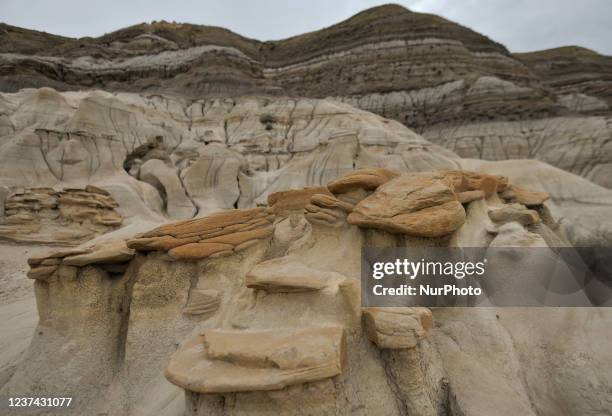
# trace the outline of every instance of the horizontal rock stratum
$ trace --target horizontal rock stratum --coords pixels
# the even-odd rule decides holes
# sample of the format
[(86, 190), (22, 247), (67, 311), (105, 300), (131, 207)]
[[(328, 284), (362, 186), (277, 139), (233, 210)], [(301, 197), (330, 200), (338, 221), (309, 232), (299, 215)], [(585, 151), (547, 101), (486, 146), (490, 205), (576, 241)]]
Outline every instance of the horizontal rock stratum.
[[(443, 121), (477, 118), (487, 120), (491, 117), (498, 119), (527, 118), (559, 114), (566, 108), (588, 111), (608, 112), (610, 103), (610, 58), (582, 48), (569, 47), (526, 54), (510, 54), (504, 46), (478, 33), (435, 15), (412, 12), (398, 5), (385, 5), (366, 10), (331, 27), (279, 41), (263, 42), (246, 38), (223, 28), (163, 22), (136, 25), (96, 38), (71, 39), (4, 25), (0, 34), (4, 41), (0, 50), (3, 67), (0, 90), (13, 91), (26, 87), (51, 86), (60, 89), (99, 88), (137, 92), (170, 92), (199, 97), (203, 95), (225, 96), (268, 93), (322, 98), (328, 96), (344, 97), (373, 111), (383, 111), (385, 116), (407, 121), (415, 128)], [(559, 89), (560, 101), (543, 85)], [(586, 105), (576, 105), (581, 96), (586, 98)]]
[[(48, 87), (11, 94), (0, 94), (0, 187), (10, 193), (22, 187), (76, 188), (94, 185), (105, 190), (119, 204), (118, 211), (129, 225), (135, 219), (159, 221), (166, 217), (173, 219), (187, 219), (234, 207), (245, 208), (265, 204), (269, 194), (293, 188), (324, 185), (330, 180), (354, 168), (382, 165), (401, 171), (459, 167), (454, 154), (430, 143), (401, 124), (335, 101), (297, 98), (243, 97), (232, 99), (204, 99), (192, 101), (177, 97), (116, 94), (100, 91), (61, 93)], [(0, 202), (5, 200), (4, 192), (0, 190)]]
[(19, 243), (34, 243), (56, 245), (77, 245), (92, 239), (98, 235), (120, 227), (122, 223), (122, 217), (116, 210), (119, 206), (115, 200), (104, 190), (92, 186), (88, 186), (83, 189), (67, 188), (57, 191), (52, 188), (5, 188), (5, 198), (0, 197), (0, 204), (3, 208), (0, 212), (0, 240), (6, 240)]
[[(107, 91), (140, 93), (147, 97), (170, 96), (194, 100), (252, 95), (328, 98), (399, 121), (435, 143), (447, 147), (462, 157), (495, 160), (536, 158), (585, 177), (607, 187), (612, 187), (612, 149), (610, 144), (612, 105), (612, 58), (587, 49), (573, 46), (515, 55), (494, 40), (438, 16), (413, 12), (397, 5), (386, 5), (367, 10), (328, 28), (279, 41), (265, 42), (245, 38), (222, 28), (163, 22), (135, 25), (97, 38), (71, 39), (4, 25), (0, 26), (0, 92), (16, 92), (24, 88), (51, 87), (59, 91), (103, 89)], [(150, 181), (168, 185), (177, 182), (155, 167), (159, 162), (151, 162), (142, 172)], [(170, 210), (183, 215), (194, 211), (187, 198)], [(266, 128), (274, 129), (277, 117), (270, 113), (262, 116)], [(202, 187), (192, 175), (187, 186)], [(156, 169), (155, 176), (146, 175)]]

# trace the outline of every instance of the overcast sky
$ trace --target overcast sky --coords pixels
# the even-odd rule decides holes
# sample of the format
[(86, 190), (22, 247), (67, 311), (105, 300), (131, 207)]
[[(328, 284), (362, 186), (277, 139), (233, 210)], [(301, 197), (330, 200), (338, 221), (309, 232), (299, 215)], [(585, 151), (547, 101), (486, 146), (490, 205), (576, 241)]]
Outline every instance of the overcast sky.
[[(0, 21), (14, 25), (72, 37), (97, 36), (127, 26), (145, 21), (164, 20), (226, 27), (244, 36), (264, 40), (280, 39), (332, 25), (364, 9), (389, 2), (370, 0), (123, 0), (0, 0)], [(584, 46), (612, 56), (612, 0), (405, 0), (395, 2), (416, 11), (434, 13), (467, 26), (505, 45), (513, 52), (528, 51), (567, 45)]]

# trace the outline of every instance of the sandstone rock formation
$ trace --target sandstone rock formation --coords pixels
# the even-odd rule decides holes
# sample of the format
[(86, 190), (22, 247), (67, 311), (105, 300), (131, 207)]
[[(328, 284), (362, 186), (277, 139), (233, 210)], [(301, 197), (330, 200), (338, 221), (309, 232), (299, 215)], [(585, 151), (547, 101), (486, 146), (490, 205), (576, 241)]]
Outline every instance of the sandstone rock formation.
[(339, 194), (346, 193), (357, 189), (370, 190), (374, 190), (398, 175), (398, 173), (384, 169), (362, 169), (358, 171), (354, 171), (328, 183), (327, 187), (332, 193)]
[[(40, 305), (39, 334), (1, 393), (25, 390), (45, 394), (59, 384), (81, 393), (73, 412), (95, 409), (112, 414), (236, 414), (247, 412), (288, 415), (304, 412), (311, 414), (438, 414), (452, 408), (455, 414), (478, 415), (492, 411), (491, 398), (495, 398), (495, 414), (557, 414), (561, 400), (572, 414), (595, 414), (593, 403), (605, 395), (605, 385), (594, 386), (588, 382), (594, 376), (607, 381), (610, 358), (609, 348), (593, 349), (587, 338), (608, 333), (611, 315), (600, 309), (595, 315), (586, 309), (532, 311), (497, 309), (359, 308), (359, 262), (361, 247), (430, 244), (460, 247), (516, 245), (546, 247), (565, 241), (565, 245), (612, 242), (612, 234), (587, 222), (578, 236), (571, 226), (579, 223), (579, 216), (603, 218), (599, 208), (612, 208), (612, 193), (581, 178), (534, 161), (502, 162), (464, 161), (465, 166), (479, 171), (452, 170), (417, 174), (389, 175), (388, 181), (364, 191), (354, 207), (338, 198), (326, 187), (270, 195), (270, 200), (284, 208), (264, 207), (223, 212), (196, 219), (167, 224), (133, 238), (103, 241), (89, 246), (54, 252), (29, 259)], [(424, 183), (441, 189), (464, 209), (464, 222), (443, 241), (432, 234), (416, 239), (408, 232), (393, 234), (350, 224), (350, 216), (371, 196), (389, 199), (378, 207), (384, 212), (398, 195), (379, 192), (393, 185), (400, 194), (416, 196)], [(530, 196), (529, 190), (547, 189), (551, 197), (536, 207), (541, 222), (523, 220), (536, 217), (535, 211), (499, 196), (517, 187)], [(313, 202), (350, 215), (331, 225), (307, 219)], [(222, 244), (221, 257), (201, 248), (175, 251), (196, 244)], [(245, 249), (237, 250), (247, 232), (265, 229), (265, 237), (252, 239)], [(542, 332), (566, 331), (566, 341), (536, 335)], [(480, 197), (460, 204), (458, 194), (480, 191)], [(574, 368), (574, 351), (579, 351), (589, 360)], [(570, 360), (569, 372), (558, 372), (558, 360)], [(78, 367), (85, 374), (76, 381), (67, 377)], [(412, 199), (413, 204), (420, 200), (445, 203), (445, 198)], [(530, 327), (517, 324), (516, 319), (531, 321)], [(513, 270), (521, 270), (521, 260), (514, 260)], [(575, 319), (590, 323), (578, 329)], [(344, 178), (329, 181), (331, 188)], [(601, 400), (598, 409), (610, 409)], [(364, 175), (360, 170), (346, 177)]]
[[(0, 184), (7, 187), (40, 186), (84, 187), (95, 183), (108, 191), (119, 205), (118, 211), (129, 224), (145, 219), (150, 222), (161, 221), (165, 217), (179, 219), (205, 215), (223, 209), (244, 208), (265, 204), (269, 194), (287, 189), (324, 185), (330, 180), (356, 167), (385, 165), (399, 170), (426, 170), (457, 167), (456, 156), (433, 145), (400, 124), (341, 104), (323, 100), (253, 97), (189, 101), (178, 98), (100, 92), (60, 93), (48, 88), (3, 95), (0, 146)], [(274, 114), (274, 122), (271, 128), (264, 116)]]
[(326, 290), (334, 293), (338, 290), (338, 286), (348, 281), (346, 277), (334, 272), (321, 271), (307, 266), (294, 259), (287, 257), (282, 257), (263, 262), (254, 267), (246, 276), (245, 281), (247, 287), (262, 290), (271, 293), (279, 292), (284, 293), (304, 292), (320, 290)]
[(184, 344), (172, 357), (166, 371), (166, 377), (172, 382), (189, 391), (204, 393), (221, 393), (247, 391), (277, 390), (287, 386), (323, 380), (340, 374), (345, 363), (345, 342), (342, 327), (315, 327), (295, 330), (276, 329), (264, 331), (230, 331), (210, 330)]
[(413, 348), (417, 346), (420, 340), (424, 338), (427, 331), (433, 328), (433, 324), (431, 311), (426, 308), (387, 307), (383, 308), (366, 308), (364, 312), (364, 324), (367, 337), (381, 349), (392, 349)]
[[(348, 218), (349, 223), (365, 227), (377, 228), (393, 233), (399, 233), (423, 237), (439, 237), (451, 234), (465, 222), (465, 212), (463, 204), (495, 195), (498, 188), (498, 181), (502, 184), (500, 188), (507, 192), (505, 188), (506, 178), (465, 171), (444, 171), (439, 173), (405, 174), (379, 182), (373, 194), (360, 201), (354, 208)], [(349, 178), (361, 177), (361, 170), (353, 174), (347, 174), (344, 180), (350, 183)], [(344, 179), (330, 183), (331, 189), (338, 189), (336, 184)], [(360, 182), (360, 186), (370, 186), (365, 182)]]
[(407, 234), (417, 236), (437, 237), (450, 234), (459, 228), (465, 220), (465, 211), (455, 195), (452, 188), (434, 176), (428, 175), (406, 174), (391, 181), (377, 189), (373, 194), (359, 203), (349, 217), (349, 223), (364, 227), (378, 228), (390, 232)]
[[(362, 247), (478, 247), (487, 250), (518, 246), (552, 253), (559, 248), (612, 246), (612, 166), (609, 58), (577, 47), (515, 55), (488, 38), (434, 15), (415, 13), (394, 5), (371, 9), (329, 28), (280, 41), (258, 42), (219, 28), (161, 22), (138, 25), (96, 38), (70, 39), (0, 24), (0, 238), (22, 244), (41, 243), (77, 246), (30, 256), (28, 276), (34, 287), (39, 320), (27, 350), (0, 351), (0, 397), (74, 396), (74, 405), (64, 413), (129, 416), (296, 415), (465, 415), (612, 415), (612, 351), (608, 346), (612, 317), (606, 308), (362, 308), (359, 300)], [(531, 257), (504, 259), (511, 272), (521, 276)], [(493, 280), (481, 284), (486, 293), (497, 296), (505, 282)], [(578, 294), (587, 302), (600, 301), (596, 288), (582, 288)]]
[(262, 208), (257, 208), (248, 210), (238, 210), (214, 214), (208, 217), (163, 226), (149, 232), (138, 238), (132, 239), (127, 242), (128, 247), (142, 251), (166, 250), (170, 258), (176, 260), (200, 260), (210, 256), (219, 257), (243, 250), (270, 236), (274, 230), (271, 226), (274, 216), (269, 214)]
[(5, 198), (0, 200), (3, 208), (0, 212), (0, 239), (21, 243), (31, 243), (69, 245), (77, 245), (91, 239), (96, 236), (117, 228), (122, 224), (122, 217), (116, 210), (118, 204), (105, 190), (92, 186), (88, 186), (84, 189), (66, 188), (57, 192), (54, 188), (19, 188), (7, 189)]
[(537, 211), (528, 209), (524, 205), (518, 204), (509, 204), (502, 207), (493, 209), (489, 211), (489, 217), (495, 222), (503, 223), (512, 222), (517, 222), (523, 225), (530, 225), (540, 223), (540, 217)]
[(125, 271), (127, 264), (134, 256), (135, 252), (127, 247), (124, 241), (115, 241), (101, 244), (91, 247), (55, 251), (41, 257), (31, 257), (28, 262), (32, 269), (28, 272), (28, 277), (42, 281), (47, 281), (56, 271), (60, 276), (70, 275), (74, 280), (76, 277), (76, 268), (92, 265), (101, 265), (101, 268), (112, 273), (121, 273)]

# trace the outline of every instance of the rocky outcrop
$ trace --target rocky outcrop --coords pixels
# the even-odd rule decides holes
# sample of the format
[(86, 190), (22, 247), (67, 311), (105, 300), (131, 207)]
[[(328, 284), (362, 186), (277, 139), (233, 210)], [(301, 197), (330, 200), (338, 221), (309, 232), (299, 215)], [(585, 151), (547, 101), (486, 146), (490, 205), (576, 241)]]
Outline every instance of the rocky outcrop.
[[(572, 409), (570, 414), (588, 414), (592, 402), (606, 390), (590, 384), (594, 374), (606, 378), (609, 351), (588, 348), (588, 337), (607, 333), (609, 317), (600, 310), (595, 315), (584, 309), (568, 314), (563, 310), (528, 312), (517, 310), (442, 308), (361, 308), (359, 300), (359, 262), (362, 246), (431, 245), (459, 247), (518, 245), (543, 249), (563, 241), (568, 244), (595, 244), (612, 239), (603, 219), (612, 204), (611, 192), (573, 175), (534, 161), (500, 162), (463, 161), (467, 170), (391, 175), (387, 182), (338, 194), (323, 189), (289, 192), (270, 197), (284, 209), (269, 207), (222, 212), (199, 218), (167, 224), (138, 236), (31, 257), (30, 277), (35, 281), (41, 317), (33, 343), (1, 394), (13, 394), (24, 389), (44, 395), (62, 381), (81, 396), (71, 411), (78, 415), (95, 408), (110, 414), (120, 413), (216, 415), (258, 412), (288, 416), (306, 412), (315, 415), (350, 414), (361, 408), (364, 414), (438, 414), (451, 407), (456, 414), (483, 414), (490, 410), (483, 398), (495, 398), (495, 414), (556, 414), (556, 400), (565, 400)], [(415, 239), (410, 232), (393, 234), (352, 225), (348, 219), (367, 199), (379, 194), (382, 213), (400, 193), (413, 205), (419, 201), (442, 202), (451, 197), (464, 209), (464, 223), (443, 240), (431, 235)], [(539, 331), (562, 332), (588, 359), (570, 373), (549, 377), (559, 359), (572, 359), (554, 336), (538, 336)], [(536, 213), (518, 202), (506, 202), (500, 195), (517, 187), (528, 195), (546, 190), (551, 195), (537, 207), (540, 223), (526, 223), (524, 217)], [(205, 242), (235, 247), (221, 256), (202, 251), (193, 256), (177, 256), (174, 250)], [(310, 204), (350, 215), (332, 226), (308, 219)], [(244, 250), (236, 250), (245, 232), (265, 229), (268, 236), (254, 240)], [(422, 183), (444, 192), (428, 194), (430, 199), (411, 198), (423, 192)], [(547, 390), (547, 396), (531, 395), (533, 380)], [(478, 190), (479, 198), (460, 203), (457, 196)], [(522, 259), (509, 259), (513, 273), (521, 274)], [(571, 326), (576, 319), (589, 321), (589, 326)], [(66, 376), (78, 369), (83, 376), (77, 380)], [(530, 322), (529, 328), (516, 324), (514, 318)], [(392, 184), (399, 193), (382, 194)], [(347, 193), (356, 204), (345, 202)], [(179, 389), (170, 387), (163, 375)]]
[[(76, 397), (67, 414), (152, 415), (450, 415), (599, 415), (610, 411), (610, 349), (595, 341), (609, 338), (612, 318), (604, 308), (555, 310), (438, 308), (361, 308), (359, 284), (361, 247), (429, 246), (494, 248), (516, 246), (552, 250), (558, 246), (611, 246), (612, 173), (610, 105), (606, 67), (609, 58), (579, 49), (511, 55), (502, 45), (439, 17), (411, 12), (396, 5), (371, 9), (327, 29), (275, 42), (257, 42), (218, 28), (162, 22), (135, 26), (97, 38), (76, 40), (0, 25), (0, 228), (12, 241), (94, 242), (29, 258), (29, 277), (34, 282), (40, 319), (30, 345), (19, 361), (1, 369), (0, 396), (56, 397), (59, 389)], [(521, 277), (525, 259), (507, 259), (508, 269)], [(482, 286), (494, 295), (504, 282), (492, 280)]]
[(560, 97), (561, 104), (576, 112), (598, 114), (609, 114), (612, 107), (612, 58), (582, 47), (572, 46), (558, 48), (527, 53), (514, 54), (514, 56), (523, 62), (536, 74), (542, 79), (544, 84), (556, 92)]
[(218, 257), (232, 254), (245, 249), (270, 236), (273, 232), (272, 223), (275, 215), (268, 214), (262, 207), (248, 210), (238, 210), (215, 214), (208, 217), (166, 225), (146, 233), (141, 237), (133, 239), (127, 241), (128, 247), (142, 251), (165, 250), (170, 258), (174, 260), (198, 260), (210, 257)]
[(380, 229), (393, 233), (399, 233), (422, 237), (441, 237), (452, 233), (462, 226), (465, 220), (465, 211), (461, 203), (467, 203), (496, 194), (499, 180), (504, 190), (507, 179), (466, 171), (445, 171), (439, 173), (403, 174), (389, 180), (381, 185), (369, 196), (359, 202), (348, 216), (348, 222), (359, 226)]
[(101, 265), (101, 268), (112, 273), (123, 273), (127, 267), (130, 260), (134, 257), (135, 251), (127, 247), (124, 241), (116, 241), (103, 243), (90, 247), (72, 249), (55, 251), (45, 255), (28, 259), (28, 263), (32, 269), (27, 273), (29, 278), (41, 281), (47, 281), (56, 271), (60, 276), (67, 275), (71, 275), (76, 279), (76, 269), (92, 265)]
[(330, 191), (336, 194), (346, 193), (357, 189), (372, 190), (387, 182), (398, 175), (399, 173), (380, 168), (378, 169), (363, 169), (352, 172), (328, 183), (327, 186)]
[(433, 320), (431, 311), (426, 308), (387, 307), (383, 308), (365, 308), (363, 315), (366, 334), (369, 339), (382, 349), (390, 349), (415, 348), (424, 337), (427, 331), (433, 328)]
[(231, 331), (213, 330), (207, 331), (187, 343), (173, 355), (166, 370), (166, 377), (173, 383), (189, 391), (204, 393), (221, 393), (247, 391), (276, 390), (292, 385), (323, 380), (340, 374), (346, 362), (345, 341), (342, 327), (315, 327), (294, 330), (275, 329), (264, 331)]
[(352, 224), (367, 227), (382, 229), (389, 232), (408, 234), (416, 236), (438, 237), (450, 234), (459, 228), (465, 220), (465, 212), (461, 204), (457, 199), (451, 187), (438, 178), (427, 175), (414, 175), (406, 174), (391, 181), (377, 189), (373, 194), (357, 204), (354, 210), (349, 216), (348, 221)]
[[(611, 127), (610, 57), (582, 48), (568, 47), (523, 54), (511, 54), (501, 45), (471, 30), (437, 16), (413, 12), (396, 5), (386, 5), (367, 10), (329, 28), (279, 41), (263, 42), (245, 38), (221, 28), (162, 22), (137, 25), (98, 38), (68, 39), (3, 25), (0, 35), (4, 41), (0, 54), (0, 91), (15, 92), (26, 87), (50, 87), (60, 90), (104, 89), (110, 91), (142, 93), (149, 96), (178, 95), (199, 99), (204, 96), (228, 98), (248, 94), (329, 98), (399, 121), (437, 144), (443, 145), (464, 157), (494, 160), (537, 158), (610, 188), (612, 151), (609, 144)], [(233, 205), (237, 194), (234, 183), (228, 191), (219, 181), (235, 183), (235, 173), (243, 159), (226, 155), (223, 162), (214, 161), (204, 151), (193, 170), (223, 169), (223, 176), (185, 181), (189, 194), (203, 195), (203, 189), (214, 188), (219, 195), (207, 212)], [(272, 110), (259, 116), (266, 131), (272, 132), (282, 126), (284, 117)], [(279, 163), (285, 157), (263, 158), (259, 154), (256, 159), (259, 166)], [(61, 113), (67, 102), (49, 112)], [(207, 203), (194, 196), (195, 206)], [(45, 48), (39, 46), (46, 41), (52, 46)], [(203, 141), (214, 141), (210, 135)]]
[(540, 223), (540, 217), (537, 211), (528, 209), (523, 205), (515, 203), (513, 204), (509, 204), (499, 208), (495, 208), (489, 211), (489, 216), (492, 221), (500, 223), (517, 222), (525, 226)]
[(338, 273), (318, 270), (307, 266), (297, 260), (286, 257), (282, 257), (263, 262), (254, 267), (246, 276), (245, 281), (247, 287), (265, 291), (271, 293), (286, 293), (305, 292), (323, 290), (334, 293), (338, 290), (339, 285), (344, 284), (348, 279), (344, 276)]
[(21, 243), (32, 243), (66, 245), (76, 245), (91, 239), (96, 236), (117, 229), (122, 223), (122, 216), (117, 212), (118, 204), (105, 190), (93, 186), (89, 186), (84, 189), (66, 188), (57, 192), (54, 188), (19, 188), (7, 189), (4, 201), (0, 200), (3, 206), (3, 215), (0, 215), (0, 239)]
[[(62, 94), (48, 88), (5, 95), (0, 106), (6, 117), (1, 119), (0, 184), (11, 187), (23, 186), (82, 187), (92, 184), (103, 186), (119, 204), (118, 210), (129, 224), (145, 219), (151, 221), (192, 218), (225, 209), (248, 208), (266, 203), (269, 194), (293, 188), (317, 187), (356, 167), (384, 165), (401, 170), (426, 170), (457, 167), (453, 154), (439, 149), (398, 123), (332, 101), (285, 98), (246, 97), (237, 99), (205, 99), (191, 102), (178, 98), (97, 92)], [(274, 115), (272, 123), (266, 116)]]

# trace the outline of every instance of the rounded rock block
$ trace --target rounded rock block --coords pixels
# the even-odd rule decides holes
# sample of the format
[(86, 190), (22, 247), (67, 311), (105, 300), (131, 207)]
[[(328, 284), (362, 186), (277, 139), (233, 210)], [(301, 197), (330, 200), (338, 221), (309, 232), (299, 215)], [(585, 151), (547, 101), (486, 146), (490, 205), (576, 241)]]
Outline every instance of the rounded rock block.
[(165, 372), (166, 378), (172, 383), (188, 391), (204, 393), (219, 393), (278, 390), (288, 386), (322, 380), (339, 375), (346, 364), (346, 342), (343, 328), (338, 326), (236, 331), (234, 330), (208, 330), (186, 342), (172, 356)]

